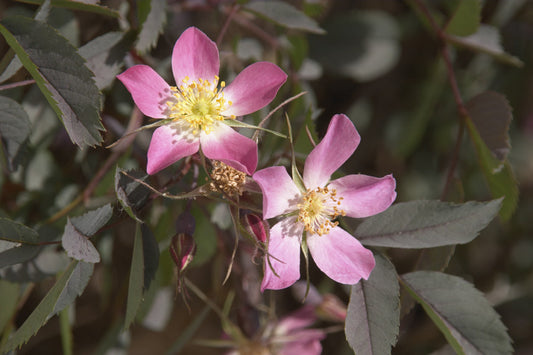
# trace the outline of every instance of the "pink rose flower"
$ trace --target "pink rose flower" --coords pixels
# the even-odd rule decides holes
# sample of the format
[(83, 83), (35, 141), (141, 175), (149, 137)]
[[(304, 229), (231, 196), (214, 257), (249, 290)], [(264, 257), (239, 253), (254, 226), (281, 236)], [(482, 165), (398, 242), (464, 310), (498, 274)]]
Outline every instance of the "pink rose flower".
[(136, 65), (117, 76), (131, 94), (135, 103), (146, 116), (159, 119), (167, 119), (168, 123), (159, 127), (154, 131), (148, 151), (147, 174), (154, 174), (182, 158), (197, 153), (201, 147), (203, 153), (207, 158), (221, 161), (234, 168), (249, 174), (254, 173), (257, 163), (257, 146), (254, 141), (236, 132), (224, 122), (259, 110), (272, 101), (281, 85), (286, 81), (287, 76), (277, 65), (267, 62), (259, 62), (246, 67), (226, 88), (224, 81), (219, 83), (219, 53), (216, 44), (197, 28), (189, 27), (176, 41), (172, 55), (172, 71), (177, 87), (171, 87), (151, 67), (144, 65)]
[(347, 116), (340, 114), (333, 116), (324, 139), (314, 148), (305, 161), (303, 179), (304, 189), (299, 188), (291, 178), (283, 166), (270, 167), (256, 172), (253, 177), (263, 191), (263, 215), (265, 219), (281, 216), (279, 222), (271, 228), (268, 246), (268, 254), (265, 258), (264, 273), (261, 289), (280, 289), (288, 287), (300, 278), (300, 245), (305, 241), (313, 259), (319, 268), (332, 279), (342, 284), (355, 284), (362, 278), (367, 279), (375, 265), (375, 261), (372, 252), (362, 246), (358, 240), (337, 225), (335, 218), (344, 215), (357, 218), (367, 217), (381, 212), (388, 208), (396, 198), (395, 179), (390, 175), (380, 178), (363, 175), (348, 175), (330, 182), (330, 177), (354, 152), (360, 141), (360, 137), (353, 124)]

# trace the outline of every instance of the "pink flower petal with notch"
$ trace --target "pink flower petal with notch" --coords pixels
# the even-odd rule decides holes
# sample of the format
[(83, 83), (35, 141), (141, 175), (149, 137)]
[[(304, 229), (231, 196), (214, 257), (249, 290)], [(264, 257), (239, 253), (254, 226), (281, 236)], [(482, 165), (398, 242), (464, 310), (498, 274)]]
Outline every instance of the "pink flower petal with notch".
[(285, 83), (287, 76), (277, 65), (267, 62), (257, 62), (247, 67), (241, 72), (237, 76), (223, 91), (224, 97), (226, 101), (230, 101), (233, 103), (221, 113), (225, 116), (232, 116), (230, 115), (241, 116), (254, 112), (264, 107), (272, 101), (276, 95), (280, 87)]
[[(264, 277), (261, 284), (261, 289), (262, 293), (266, 289), (282, 289), (290, 286), (300, 278), (300, 241), (303, 231), (303, 226), (296, 223), (296, 217), (290, 217), (280, 221), (271, 228), (268, 246), (268, 254), (264, 258)], [(272, 267), (275, 270), (276, 274), (272, 271)]]
[(116, 76), (124, 85), (130, 93), (135, 103), (144, 115), (154, 118), (167, 118), (167, 107), (166, 103), (171, 97), (170, 87), (160, 75), (147, 65), (135, 65)]
[(288, 174), (284, 166), (273, 166), (257, 171), (253, 176), (253, 178), (261, 188), (263, 195), (263, 218), (268, 219), (297, 209), (297, 205), (301, 197), (301, 193)]
[(175, 43), (172, 54), (172, 69), (175, 80), (178, 87), (183, 84), (183, 81), (187, 76), (191, 82), (200, 79), (208, 80), (211, 84), (212, 88), (216, 87), (217, 82), (213, 83), (215, 76), (218, 76), (220, 66), (218, 49), (215, 43), (201, 31), (195, 27), (188, 27), (181, 35)]
[(375, 265), (375, 260), (371, 251), (363, 247), (360, 242), (351, 235), (339, 227), (335, 227), (327, 234), (321, 236), (308, 234), (307, 239), (308, 246), (313, 259), (318, 267), (330, 278), (339, 283), (352, 285), (357, 283), (361, 278), (368, 279), (369, 276)]
[(201, 132), (200, 137), (201, 147), (203, 152), (207, 158), (220, 161), (232, 167), (249, 175), (252, 175), (256, 168), (258, 159), (257, 144), (251, 139), (240, 134), (228, 126), (222, 123), (215, 123), (216, 125), (210, 133)]
[(329, 180), (331, 175), (343, 165), (353, 153), (359, 144), (360, 137), (355, 127), (349, 118), (343, 114), (338, 114), (333, 116), (329, 124), (326, 134), (322, 140), (311, 152), (305, 160), (303, 179), (306, 187), (312, 189), (325, 186)]
[(194, 137), (186, 130), (181, 129), (180, 124), (169, 124), (157, 128), (153, 133), (147, 156), (147, 173), (151, 175), (156, 173), (184, 157), (190, 156), (199, 150), (200, 143), (199, 139)]
[(335, 180), (330, 183), (328, 187), (336, 189), (337, 196), (342, 197), (340, 208), (345, 212), (347, 216), (357, 218), (362, 218), (374, 215), (384, 211), (393, 203), (396, 197), (396, 182), (392, 175), (388, 175), (380, 178), (359, 174), (357, 175), (348, 175)]

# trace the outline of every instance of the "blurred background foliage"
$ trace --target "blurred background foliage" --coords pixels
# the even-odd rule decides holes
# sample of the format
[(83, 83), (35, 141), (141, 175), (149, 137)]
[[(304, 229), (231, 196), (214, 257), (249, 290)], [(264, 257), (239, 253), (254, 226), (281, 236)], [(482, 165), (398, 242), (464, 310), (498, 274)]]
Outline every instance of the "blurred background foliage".
[[(411, 1), (381, 0), (305, 0), (283, 1), (307, 16), (296, 20), (285, 11), (269, 16), (269, 6), (254, 1), (178, 0), (102, 0), (103, 13), (53, 2), (47, 22), (71, 42), (88, 61), (102, 95), (103, 145), (80, 150), (71, 142), (59, 120), (35, 85), (3, 89), (2, 94), (21, 103), (31, 122), (31, 132), (18, 169), (11, 173), (5, 164), (0, 179), (0, 215), (31, 225), (40, 225), (39, 237), (57, 241), (65, 222), (49, 220), (84, 193), (96, 174), (102, 173), (88, 197), (69, 214), (75, 217), (115, 199), (115, 167), (101, 170), (114, 151), (104, 148), (122, 136), (135, 109), (130, 95), (114, 76), (135, 63), (149, 64), (171, 83), (170, 54), (177, 37), (189, 26), (197, 26), (220, 45), (222, 78), (228, 82), (245, 66), (260, 59), (278, 63), (290, 76), (269, 109), (304, 90), (307, 94), (285, 106), (296, 136), (296, 148), (302, 158), (312, 147), (303, 128), (308, 124), (315, 138), (322, 136), (333, 113), (347, 113), (363, 138), (358, 150), (344, 167), (344, 172), (381, 176), (392, 173), (397, 181), (398, 201), (442, 198), (461, 122), (442, 57), (440, 41)], [(513, 116), (508, 129), (511, 145), (508, 157), (519, 192), (517, 201), (505, 218), (496, 219), (471, 243), (457, 247), (446, 272), (464, 277), (487, 295), (507, 326), (517, 354), (533, 353), (533, 111), (533, 0), (486, 0), (482, 3), (481, 23), (494, 26), (501, 37), (502, 52), (491, 55), (459, 46), (450, 49), (460, 95), (465, 102), (488, 90), (502, 94), (508, 100)], [(102, 257), (86, 289), (66, 316), (76, 318), (71, 330), (76, 354), (126, 353), (131, 354), (166, 354), (181, 349), (183, 354), (219, 354), (222, 350), (190, 343), (188, 331), (203, 339), (218, 339), (222, 334), (217, 316), (206, 312), (204, 302), (189, 294), (189, 309), (175, 289), (174, 267), (168, 249), (178, 216), (186, 204), (150, 195), (150, 208), (138, 211), (149, 224), (161, 250), (157, 274), (129, 331), (122, 331), (136, 223), (116, 208), (111, 221), (94, 240)], [(236, 261), (228, 284), (222, 284), (233, 247), (227, 206), (198, 203), (191, 207), (196, 226), (197, 253), (188, 275), (219, 304), (233, 296), (240, 325), (258, 321), (242, 299), (257, 299), (261, 295), (233, 283), (245, 274), (253, 285), (262, 277), (256, 265)], [(0, 270), (0, 299), (13, 300), (7, 295), (19, 293), (24, 298), (0, 308), (0, 328), (10, 326), (8, 320), (16, 311), (15, 324), (20, 326), (53, 284), (52, 275), (66, 267), (67, 257), (56, 244), (35, 249), (36, 259)], [(446, 201), (489, 200), (493, 198), (480, 165), (471, 136), (464, 134), (450, 188), (444, 196)], [(393, 354), (425, 354), (442, 350), (446, 340), (418, 307), (403, 317), (398, 341)], [(18, 353), (23, 354), (56, 354), (62, 352), (61, 319), (54, 316)], [(179, 163), (150, 179), (151, 186), (174, 193), (190, 187), (193, 179), (204, 174)], [(116, 158), (121, 169), (144, 169), (150, 133), (143, 130)], [(271, 162), (288, 162), (287, 142), (273, 135), (264, 135), (260, 148), (260, 168)], [(0, 3), (0, 17), (17, 14), (35, 17), (39, 0), (8, 1)], [(448, 22), (461, 1), (431, 0), (425, 2), (441, 24)], [(285, 290), (265, 295), (265, 299), (276, 303), (276, 313), (283, 314), (298, 307), (299, 300)], [(311, 280), (321, 292), (331, 292), (347, 303), (349, 294), (311, 267)], [(323, 342), (324, 354), (351, 354), (342, 331), (329, 334)], [(394, 250), (391, 255), (399, 273), (413, 270), (419, 251)], [(270, 119), (269, 128), (285, 132), (287, 126), (280, 111)], [(25, 70), (20, 70), (2, 85), (31, 79)], [(256, 123), (268, 113), (267, 108), (251, 116)], [(9, 53), (5, 41), (0, 41), (0, 53)], [(252, 247), (243, 243), (245, 253)]]

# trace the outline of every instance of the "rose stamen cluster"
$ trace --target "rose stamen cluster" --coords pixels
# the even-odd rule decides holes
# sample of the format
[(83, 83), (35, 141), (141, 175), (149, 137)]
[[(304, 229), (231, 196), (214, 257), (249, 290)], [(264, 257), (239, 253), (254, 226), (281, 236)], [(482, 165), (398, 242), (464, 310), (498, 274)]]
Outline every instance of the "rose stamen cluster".
[(337, 217), (346, 215), (345, 211), (339, 208), (344, 197), (338, 197), (337, 194), (336, 189), (332, 188), (331, 189), (327, 187), (317, 187), (314, 189), (308, 189), (306, 194), (302, 198), (302, 202), (297, 205), (299, 210), (298, 221), (304, 224), (304, 230), (311, 234), (317, 234), (321, 236), (329, 233), (331, 229), (337, 226), (338, 222), (332, 222)]
[(246, 179), (246, 174), (223, 163), (219, 161), (213, 161), (213, 168), (210, 174), (212, 180), (210, 184), (211, 191), (221, 191), (230, 196), (230, 197), (234, 197), (242, 195), (243, 189)]

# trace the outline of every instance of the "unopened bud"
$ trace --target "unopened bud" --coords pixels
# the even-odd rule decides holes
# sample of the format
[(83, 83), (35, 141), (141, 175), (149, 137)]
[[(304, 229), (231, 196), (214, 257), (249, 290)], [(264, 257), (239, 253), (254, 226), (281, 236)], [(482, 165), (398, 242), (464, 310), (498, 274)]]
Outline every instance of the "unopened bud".
[(344, 322), (346, 318), (347, 310), (346, 305), (336, 296), (332, 294), (325, 294), (320, 304), (316, 309), (317, 315), (322, 319), (332, 321), (340, 322)]
[(257, 215), (252, 213), (249, 213), (242, 216), (242, 225), (250, 235), (254, 236), (259, 241), (263, 243), (266, 242), (267, 238), (269, 234), (269, 227), (268, 223)]
[(179, 233), (172, 237), (170, 248), (170, 253), (177, 267), (178, 275), (182, 273), (192, 261), (194, 257), (196, 250), (196, 244), (193, 237), (191, 235), (183, 233)]

